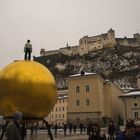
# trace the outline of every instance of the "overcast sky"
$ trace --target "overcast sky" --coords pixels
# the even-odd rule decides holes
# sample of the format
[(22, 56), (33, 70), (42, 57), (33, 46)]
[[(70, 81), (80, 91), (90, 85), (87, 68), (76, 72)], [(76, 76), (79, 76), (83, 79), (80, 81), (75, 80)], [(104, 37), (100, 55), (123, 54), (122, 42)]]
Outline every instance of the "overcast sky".
[(115, 30), (116, 37), (125, 37), (123, 36), (132, 37), (133, 34), (140, 31), (140, 0), (0, 0), (0, 69), (15, 60), (23, 59), (24, 54), (23, 51), (24, 45), (27, 39), (30, 39), (33, 46), (33, 51), (32, 55), (39, 56), (40, 49), (44, 48), (48, 50), (58, 49), (65, 46), (68, 41), (69, 46), (78, 45), (79, 39), (85, 35), (91, 36), (98, 35), (102, 33), (105, 33), (111, 28)]

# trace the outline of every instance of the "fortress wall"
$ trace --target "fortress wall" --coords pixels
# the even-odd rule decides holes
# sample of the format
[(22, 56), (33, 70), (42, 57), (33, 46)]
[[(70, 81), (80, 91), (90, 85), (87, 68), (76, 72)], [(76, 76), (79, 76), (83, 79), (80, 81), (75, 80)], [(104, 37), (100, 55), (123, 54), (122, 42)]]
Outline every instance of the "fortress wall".
[(71, 48), (73, 57), (75, 55), (79, 55), (79, 45), (77, 46), (72, 46)]
[(116, 43), (122, 46), (129, 46), (129, 45), (126, 39), (120, 38), (115, 40), (118, 42)]
[[(58, 54), (61, 52), (58, 50), (53, 50), (51, 51), (45, 51), (45, 54), (43, 51), (43, 55), (46, 56)], [(40, 52), (40, 54), (41, 54), (41, 53)]]
[(60, 49), (60, 52), (65, 55), (71, 56), (74, 55), (78, 55), (79, 53), (79, 46), (73, 46), (71, 47), (70, 45), (69, 47), (63, 48)]
[(40, 55), (41, 53), (42, 57), (44, 55), (52, 55), (57, 54), (61, 52), (61, 53), (69, 56), (76, 55), (82, 55), (87, 54), (91, 51), (100, 50), (98, 49), (113, 47), (117, 44), (122, 46), (126, 46), (139, 47), (140, 45), (140, 33), (134, 34), (134, 38), (115, 38), (115, 31), (111, 29), (107, 32), (107, 33), (96, 36), (92, 36), (92, 37), (85, 36), (79, 40), (79, 45), (75, 46), (70, 46), (63, 48), (58, 49), (60, 50), (46, 51), (44, 50), (46, 49), (41, 49)]
[(72, 51), (70, 47), (66, 47), (66, 48), (59, 49), (62, 54), (70, 56), (72, 55)]
[(83, 55), (88, 53), (88, 44), (81, 44), (83, 45), (79, 45), (78, 52), (79, 50), (79, 55)]
[(117, 38), (116, 40), (117, 44), (122, 46), (126, 46), (139, 47), (140, 45), (140, 43), (134, 38)]
[(104, 48), (103, 47), (103, 43), (98, 41), (99, 42), (94, 42), (89, 44), (88, 48), (89, 48), (88, 52), (100, 49)]

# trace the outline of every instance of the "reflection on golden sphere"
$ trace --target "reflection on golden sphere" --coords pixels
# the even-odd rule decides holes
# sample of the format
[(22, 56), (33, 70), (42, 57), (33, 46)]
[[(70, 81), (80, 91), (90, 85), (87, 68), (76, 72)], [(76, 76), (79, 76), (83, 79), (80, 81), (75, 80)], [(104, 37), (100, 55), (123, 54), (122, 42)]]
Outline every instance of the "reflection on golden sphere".
[(56, 101), (57, 94), (56, 85), (55, 81), (52, 75), (48, 69), (39, 63), (38, 63), (34, 61), (30, 61), (20, 60), (22, 61), (17, 61), (10, 64), (0, 71), (0, 115), (9, 116), (11, 116), (16, 110), (20, 111), (27, 117), (39, 117), (43, 118), (44, 117), (50, 112), (54, 105)]

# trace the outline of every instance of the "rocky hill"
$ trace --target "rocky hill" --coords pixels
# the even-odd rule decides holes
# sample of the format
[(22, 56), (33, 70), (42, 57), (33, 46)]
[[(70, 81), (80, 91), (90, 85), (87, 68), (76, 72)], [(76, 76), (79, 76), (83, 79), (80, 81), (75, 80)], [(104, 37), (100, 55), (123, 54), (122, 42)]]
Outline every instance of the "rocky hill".
[(66, 88), (67, 86), (67, 80), (66, 78), (70, 75), (79, 73), (83, 68), (86, 72), (95, 72), (101, 75), (104, 79), (108, 79), (115, 83), (121, 87), (132, 87), (137, 88), (137, 83), (136, 85), (137, 77), (137, 76), (140, 70), (140, 47), (130, 47), (116, 46), (112, 48), (107, 48), (92, 52), (88, 54), (81, 56), (70, 56), (64, 55), (60, 53), (56, 55), (34, 57), (34, 60), (39, 62), (46, 66), (54, 75), (56, 79), (58, 88)]

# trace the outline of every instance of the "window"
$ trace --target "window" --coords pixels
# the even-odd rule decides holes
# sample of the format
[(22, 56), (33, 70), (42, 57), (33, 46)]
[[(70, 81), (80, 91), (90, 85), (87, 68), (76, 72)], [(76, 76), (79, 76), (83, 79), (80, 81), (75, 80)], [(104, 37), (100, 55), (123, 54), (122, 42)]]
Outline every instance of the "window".
[(59, 118), (61, 118), (61, 114), (59, 114)]
[(59, 102), (61, 103), (61, 99)]
[(86, 85), (86, 92), (89, 92), (89, 85)]
[(64, 112), (64, 107), (62, 109)]
[(57, 113), (57, 109), (56, 107), (56, 111)]
[(76, 86), (76, 93), (79, 93), (80, 91), (80, 87), (78, 86)]
[(134, 118), (138, 118), (139, 116), (139, 112), (137, 112), (135, 111), (133, 115), (134, 115)]
[(79, 106), (80, 104), (80, 100), (76, 100), (76, 105)]
[(86, 99), (86, 105), (90, 105), (90, 100), (88, 99)]
[(62, 118), (64, 118), (64, 114), (62, 114)]
[(61, 107), (59, 107), (59, 111), (61, 111)]
[(52, 115), (52, 120), (53, 118), (53, 113)]
[(134, 107), (137, 107), (138, 106), (137, 103), (134, 103)]

